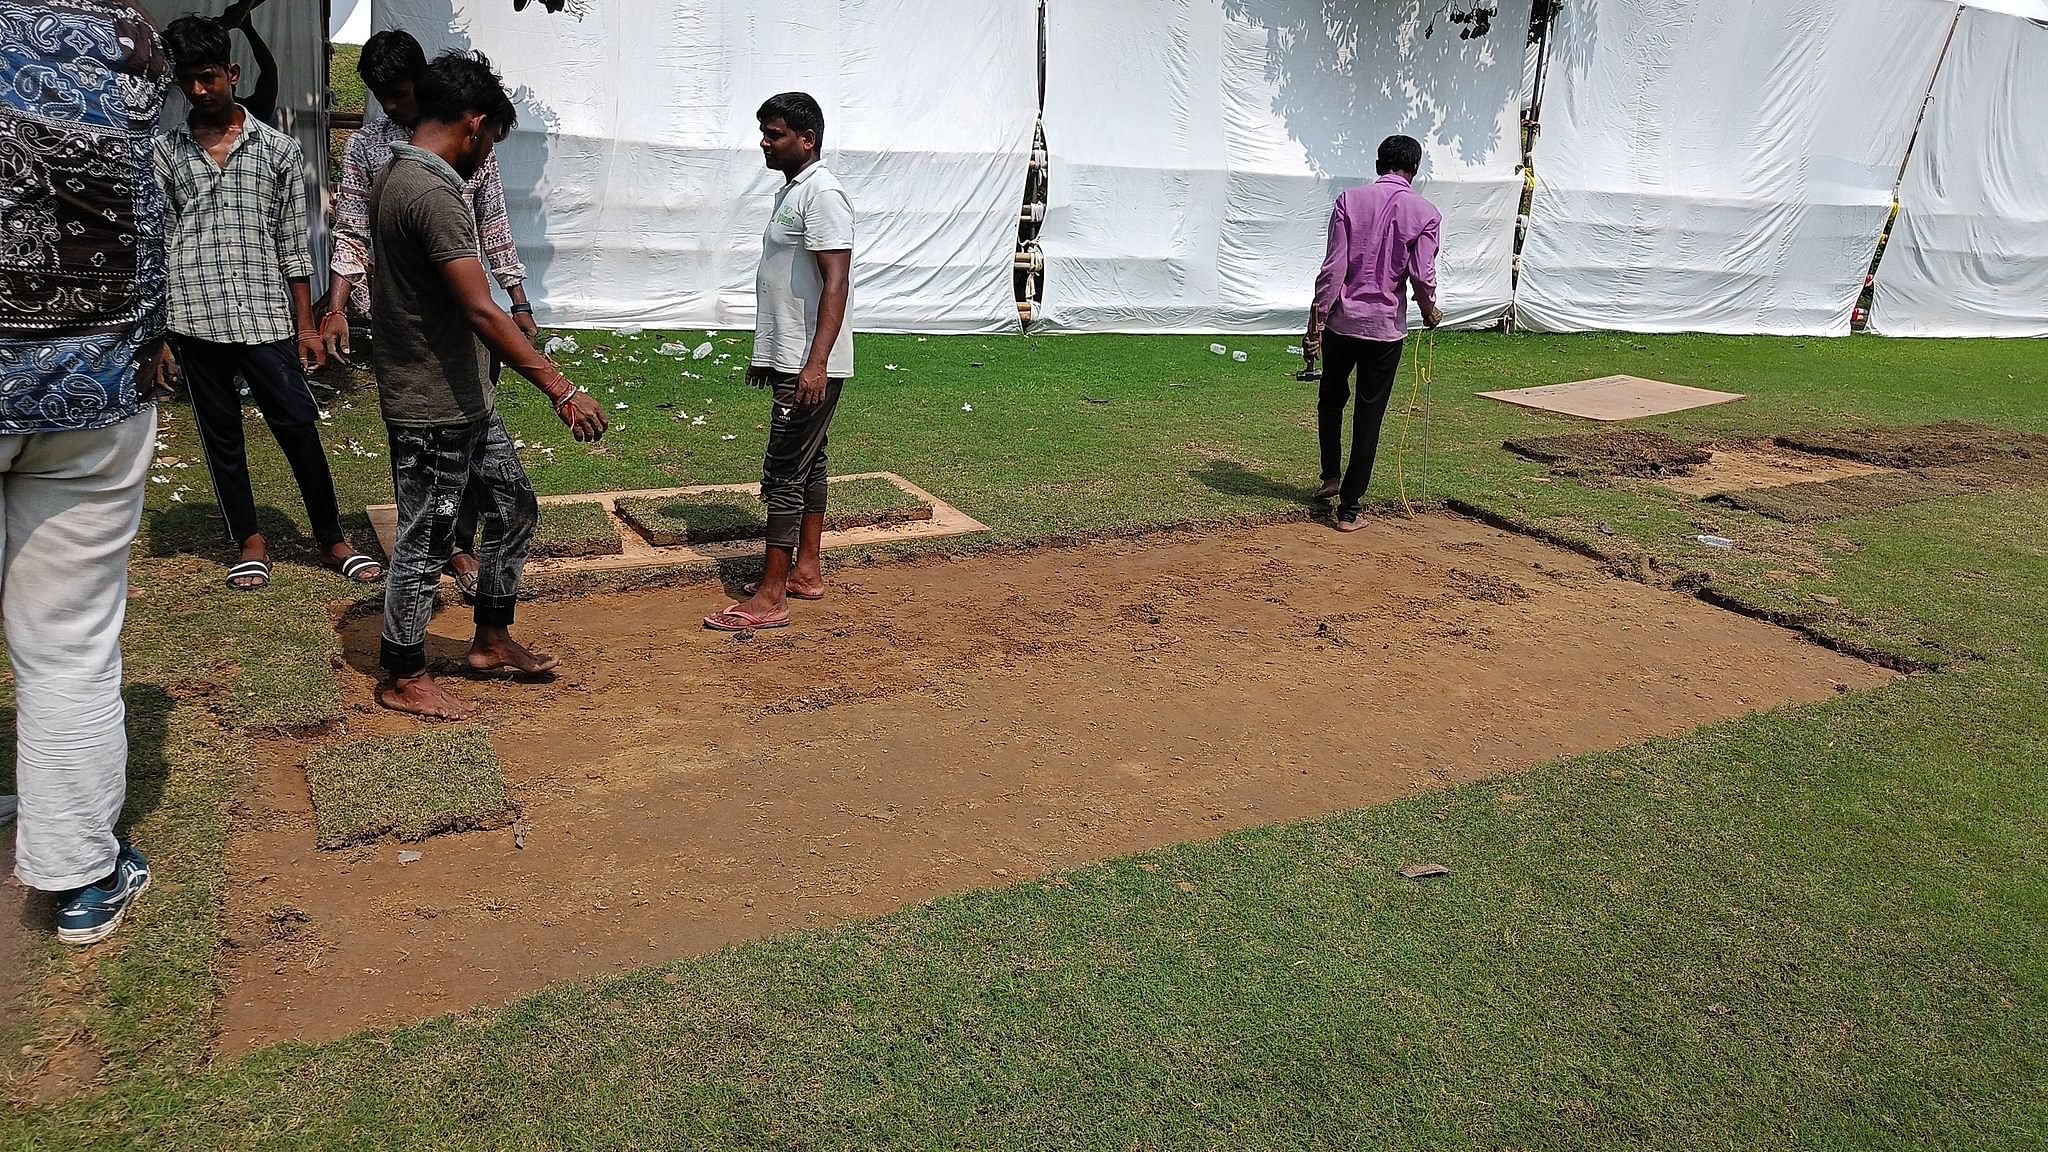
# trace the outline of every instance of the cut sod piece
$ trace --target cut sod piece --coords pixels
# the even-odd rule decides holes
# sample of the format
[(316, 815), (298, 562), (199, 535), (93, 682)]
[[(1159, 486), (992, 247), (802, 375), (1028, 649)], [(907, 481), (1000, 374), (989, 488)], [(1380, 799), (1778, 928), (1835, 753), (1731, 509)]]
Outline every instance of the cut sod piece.
[(529, 553), (534, 559), (571, 558), (620, 554), (624, 550), (616, 526), (603, 506), (596, 503), (547, 504), (541, 508), (539, 522)]
[(471, 728), (448, 731), (431, 731), (412, 736), (349, 741), (320, 749), (307, 759), (306, 773), (316, 818), (318, 846), (323, 849), (342, 848), (390, 836), (413, 843), (439, 833), (501, 827), (513, 822), (519, 811), (510, 798), (498, 760), (481, 730)]
[[(763, 537), (766, 526), (765, 510), (758, 498), (746, 493), (720, 492), (653, 498), (629, 498), (618, 501), (618, 514), (657, 547), (698, 544)], [(829, 531), (931, 520), (933, 506), (880, 478), (836, 482), (831, 485), (825, 527)]]

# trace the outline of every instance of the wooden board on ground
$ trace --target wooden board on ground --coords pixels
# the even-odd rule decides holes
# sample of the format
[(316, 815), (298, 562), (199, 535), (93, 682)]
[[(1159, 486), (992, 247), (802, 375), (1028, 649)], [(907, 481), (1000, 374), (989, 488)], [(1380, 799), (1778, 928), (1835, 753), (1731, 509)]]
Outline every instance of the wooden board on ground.
[(1744, 399), (1743, 395), (1689, 387), (1627, 375), (1614, 376), (1540, 387), (1478, 393), (1482, 396), (1515, 405), (1603, 422), (1621, 421), (1662, 415)]
[[(638, 568), (707, 564), (759, 555), (761, 545), (757, 538), (659, 547), (648, 541), (617, 509), (620, 500), (655, 499), (718, 493), (755, 494), (759, 484), (745, 483), (539, 497), (544, 515), (549, 505), (596, 504), (602, 506), (618, 528), (622, 547), (618, 554), (530, 560), (528, 574), (626, 570)], [(882, 480), (932, 507), (930, 518), (828, 531), (822, 541), (826, 550), (967, 535), (987, 531), (986, 526), (893, 472), (874, 472), (831, 478), (831, 483)], [(365, 510), (384, 556), (390, 556), (396, 533), (396, 506), (379, 504)]]

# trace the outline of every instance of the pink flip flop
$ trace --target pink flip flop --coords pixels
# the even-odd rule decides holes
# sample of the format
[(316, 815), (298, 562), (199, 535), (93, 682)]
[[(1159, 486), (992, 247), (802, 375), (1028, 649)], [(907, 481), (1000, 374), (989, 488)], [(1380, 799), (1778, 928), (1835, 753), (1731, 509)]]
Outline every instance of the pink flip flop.
[(722, 632), (737, 632), (766, 630), (787, 627), (791, 620), (786, 612), (779, 616), (759, 616), (741, 609), (737, 602), (720, 612), (706, 617), (703, 622), (707, 629)]

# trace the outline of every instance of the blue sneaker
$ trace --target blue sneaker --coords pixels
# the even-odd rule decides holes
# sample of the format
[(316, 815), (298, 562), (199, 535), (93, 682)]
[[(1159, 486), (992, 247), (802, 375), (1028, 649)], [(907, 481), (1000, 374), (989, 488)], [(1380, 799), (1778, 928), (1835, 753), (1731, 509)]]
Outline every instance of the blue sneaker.
[(118, 928), (130, 906), (149, 887), (150, 873), (146, 858), (129, 844), (121, 842), (110, 888), (92, 885), (78, 890), (61, 899), (57, 915), (57, 937), (61, 943), (80, 946), (95, 944), (107, 938)]

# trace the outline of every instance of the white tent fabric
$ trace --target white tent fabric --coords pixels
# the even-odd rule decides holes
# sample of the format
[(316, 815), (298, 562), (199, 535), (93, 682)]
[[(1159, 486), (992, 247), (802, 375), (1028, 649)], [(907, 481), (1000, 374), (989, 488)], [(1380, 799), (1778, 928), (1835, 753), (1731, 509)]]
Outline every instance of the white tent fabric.
[(2048, 26), (1985, 11), (1969, 11), (1959, 25), (1900, 192), (1901, 212), (1879, 268), (1871, 325), (1875, 331), (1898, 336), (2048, 336), (2048, 119)]
[(1437, 15), (1433, 35), (1423, 35), (1440, 4), (1406, 0), (1328, 6), (1321, 0), (1060, 0), (1048, 8), (1045, 129), (1052, 162), (1049, 212), (1040, 241), (1046, 260), (1044, 327), (1054, 330), (1291, 332), (1302, 328), (1325, 241), (1329, 210), (1338, 191), (1373, 179), (1377, 144), (1388, 133), (1412, 134), (1426, 144), (1421, 189), (1445, 214), (1440, 284), (1449, 322), (1478, 325), (1499, 318), (1510, 300), (1513, 222), (1520, 194), (1518, 130), (1529, 0), (1504, 0), (1488, 36), (1461, 41), (1458, 26)]
[(1611, 330), (1844, 335), (1891, 203), (1893, 186), (1956, 8), (1929, 0), (1579, 0), (1563, 6), (1555, 27), (1542, 131), (1534, 159), (1538, 179), (1515, 310), (1524, 326), (1545, 331)]
[(521, 124), (499, 150), (514, 227), (532, 278), (527, 288), (544, 323), (572, 326), (643, 325), (741, 327), (752, 323), (754, 274), (776, 176), (764, 169), (753, 112), (768, 95), (795, 88), (813, 93), (826, 110), (826, 161), (849, 190), (858, 217), (852, 321), (865, 331), (995, 332), (1017, 325), (1011, 262), (1036, 110), (1036, 19), (1030, 0), (992, 0), (967, 6), (942, 0), (785, 0), (776, 4), (713, 5), (651, 0), (586, 5), (582, 17), (514, 11), (506, 0), (378, 0), (375, 25), (410, 30), (431, 53), (454, 47), (484, 50), (516, 91)]
[(334, 0), (331, 8), (329, 30), (331, 39), (337, 44), (360, 45), (366, 42), (370, 32), (372, 9), (372, 0)]

